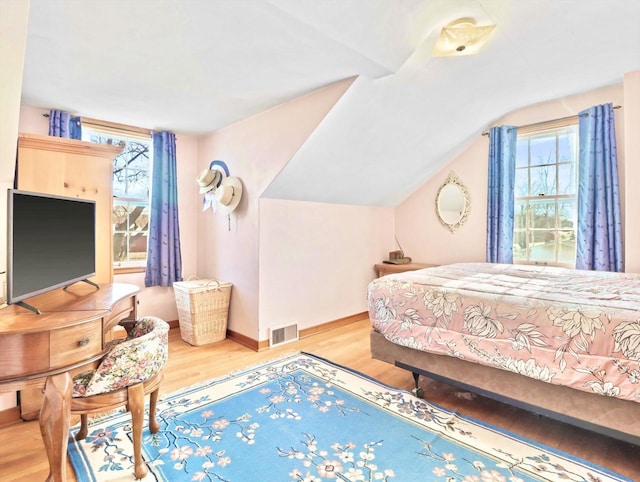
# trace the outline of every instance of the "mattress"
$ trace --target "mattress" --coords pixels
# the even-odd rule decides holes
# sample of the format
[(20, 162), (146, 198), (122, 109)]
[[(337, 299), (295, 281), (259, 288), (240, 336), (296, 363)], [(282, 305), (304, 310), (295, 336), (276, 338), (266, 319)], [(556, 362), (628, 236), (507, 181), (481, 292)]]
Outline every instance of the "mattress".
[(399, 345), (431, 353), (440, 354), (516, 373), (545, 382), (640, 403), (640, 275), (633, 274), (573, 270), (564, 268), (482, 263), (460, 263), (385, 276), (370, 282), (367, 293), (369, 313), (373, 328), (388, 340)]

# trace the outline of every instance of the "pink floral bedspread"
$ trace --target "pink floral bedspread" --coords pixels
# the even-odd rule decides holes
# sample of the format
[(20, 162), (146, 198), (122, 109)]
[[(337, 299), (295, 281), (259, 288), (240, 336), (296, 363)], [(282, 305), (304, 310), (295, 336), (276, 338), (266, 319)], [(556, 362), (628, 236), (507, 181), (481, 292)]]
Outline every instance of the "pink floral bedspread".
[(562, 268), (481, 263), (461, 263), (384, 276), (370, 283), (367, 294), (369, 313), (373, 327), (391, 342), (423, 351), (447, 355), (514, 372), (551, 383), (640, 403), (640, 275), (634, 274), (571, 270)]

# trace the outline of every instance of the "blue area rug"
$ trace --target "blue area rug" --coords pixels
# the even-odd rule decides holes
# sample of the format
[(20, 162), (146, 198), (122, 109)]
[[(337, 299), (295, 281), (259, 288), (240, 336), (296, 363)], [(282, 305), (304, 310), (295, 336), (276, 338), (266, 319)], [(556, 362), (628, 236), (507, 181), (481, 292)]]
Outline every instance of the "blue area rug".
[[(406, 392), (387, 387), (366, 376), (313, 355), (302, 353), (280, 359), (166, 396), (158, 403), (159, 434), (143, 431), (145, 459), (150, 469), (146, 481), (312, 482), (327, 481), (416, 481), (511, 482), (548, 480), (569, 481), (622, 481), (627, 479), (590, 463), (556, 451), (472, 419), (465, 418), (430, 404)], [(130, 414), (120, 413), (108, 416), (90, 426), (88, 439), (79, 443), (73, 439), (78, 427), (72, 429), (69, 440), (69, 452), (79, 481), (116, 481), (133, 480)]]

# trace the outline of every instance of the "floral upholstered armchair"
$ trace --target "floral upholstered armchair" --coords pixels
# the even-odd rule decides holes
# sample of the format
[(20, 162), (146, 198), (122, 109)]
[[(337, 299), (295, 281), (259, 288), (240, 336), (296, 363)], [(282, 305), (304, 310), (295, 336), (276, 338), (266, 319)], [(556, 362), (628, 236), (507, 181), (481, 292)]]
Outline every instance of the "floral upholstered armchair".
[(76, 375), (73, 379), (73, 389), (71, 407), (71, 414), (81, 414), (81, 427), (75, 439), (84, 439), (88, 432), (87, 415), (101, 412), (125, 405), (132, 415), (132, 424), (135, 476), (139, 479), (147, 475), (148, 469), (142, 460), (141, 451), (142, 428), (144, 416), (144, 395), (150, 392), (149, 427), (151, 432), (155, 433), (160, 429), (155, 419), (155, 413), (162, 370), (168, 360), (168, 339), (169, 325), (159, 318), (148, 316), (137, 321), (125, 339), (112, 345), (96, 369)]
[(168, 356), (168, 335), (169, 325), (161, 319), (153, 317), (146, 317), (137, 321), (127, 338), (112, 346), (96, 370), (82, 373), (73, 378), (73, 392), (72, 397), (87, 397), (93, 395), (115, 391), (133, 384), (143, 382), (153, 377), (164, 367)]

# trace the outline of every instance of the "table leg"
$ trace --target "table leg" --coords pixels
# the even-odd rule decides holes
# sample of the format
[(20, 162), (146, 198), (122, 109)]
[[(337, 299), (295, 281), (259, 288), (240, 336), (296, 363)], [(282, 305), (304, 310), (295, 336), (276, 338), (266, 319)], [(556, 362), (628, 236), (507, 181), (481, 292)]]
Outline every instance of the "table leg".
[(40, 428), (50, 467), (50, 472), (46, 482), (66, 482), (66, 461), (71, 403), (72, 384), (70, 374), (66, 372), (48, 377), (44, 389), (44, 398), (40, 415)]

